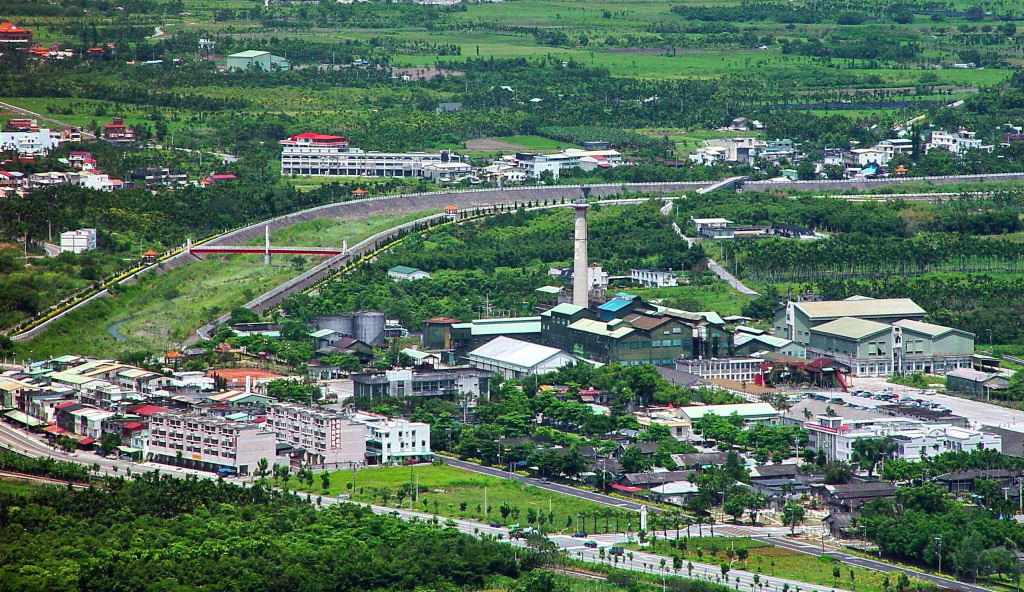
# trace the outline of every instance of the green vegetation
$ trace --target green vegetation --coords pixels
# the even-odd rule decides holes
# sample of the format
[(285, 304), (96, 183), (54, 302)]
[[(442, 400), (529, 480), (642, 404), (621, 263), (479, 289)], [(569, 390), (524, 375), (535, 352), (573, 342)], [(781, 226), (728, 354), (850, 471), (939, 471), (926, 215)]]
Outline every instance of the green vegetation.
[[(403, 507), (440, 516), (475, 520), (486, 523), (494, 521), (503, 525), (518, 524), (543, 528), (549, 531), (574, 532), (578, 517), (586, 522), (579, 527), (590, 530), (596, 520), (595, 532), (623, 532), (631, 524), (635, 528), (638, 519), (635, 513), (617, 510), (591, 502), (550, 492), (515, 481), (490, 477), (443, 465), (430, 466), (365, 468), (355, 472), (354, 479), (351, 471), (336, 471), (329, 474), (329, 488), (324, 489), (318, 478), (314, 487), (303, 487), (302, 491), (330, 496), (346, 493), (355, 501), (399, 508)], [(488, 505), (484, 507), (484, 488)]]
[(100, 591), (147, 588), (158, 582), (162, 589), (176, 591), (229, 587), (272, 590), (352, 590), (475, 589), (485, 588), (494, 576), (517, 578), (521, 567), (530, 569), (530, 558), (517, 561), (510, 546), (486, 540), (478, 540), (442, 526), (404, 523), (354, 504), (340, 504), (324, 510), (296, 496), (279, 494), (257, 486), (248, 489), (209, 480), (179, 479), (152, 473), (131, 480), (109, 479), (106, 488), (77, 491), (49, 487), (29, 496), (0, 493), (0, 541), (0, 588), (24, 590), (83, 589)]
[[(72, 353), (102, 357), (117, 357), (132, 352), (159, 354), (192, 335), (199, 327), (290, 278), (312, 264), (307, 260), (297, 270), (291, 262), (263, 266), (261, 256), (247, 255), (214, 256), (179, 267), (162, 274), (143, 274), (136, 283), (124, 287), (107, 297), (97, 299), (57, 321), (46, 331), (32, 341), (18, 343), (18, 352), (21, 357), (36, 359)], [(113, 335), (114, 330), (124, 338), (120, 340)]]
[[(397, 215), (392, 214), (372, 216), (358, 220), (344, 220), (321, 218), (297, 223), (271, 233), (271, 245), (276, 246), (293, 246), (342, 247), (345, 240), (351, 246), (360, 241), (384, 230), (434, 214), (439, 212), (432, 210)], [(262, 244), (262, 239), (254, 239), (250, 244)]]
[[(818, 557), (746, 539), (714, 536), (673, 539), (659, 539), (644, 547), (652, 552), (672, 557), (680, 557), (684, 566), (687, 562), (722, 563), (736, 569), (778, 576), (827, 587), (838, 587), (865, 592), (885, 592), (889, 589), (890, 578), (883, 573), (847, 566), (829, 557)], [(914, 579), (912, 584), (930, 588), (928, 584)], [(839, 577), (834, 575), (834, 567), (840, 568)], [(640, 549), (641, 545), (631, 544), (629, 548)]]

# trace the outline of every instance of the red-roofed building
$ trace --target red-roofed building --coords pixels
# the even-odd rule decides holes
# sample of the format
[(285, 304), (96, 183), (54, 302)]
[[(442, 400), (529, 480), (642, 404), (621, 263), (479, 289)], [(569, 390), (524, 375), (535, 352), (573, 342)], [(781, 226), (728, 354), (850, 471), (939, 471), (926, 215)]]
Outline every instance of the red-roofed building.
[(211, 174), (206, 180), (211, 184), (215, 184), (225, 182), (233, 181), (237, 179), (236, 175), (230, 174)]
[(134, 407), (129, 407), (128, 412), (132, 414), (150, 418), (155, 413), (167, 412), (171, 410), (155, 405), (147, 404)]
[(11, 22), (4, 22), (0, 24), (0, 43), (25, 44), (31, 44), (34, 35), (32, 30), (25, 29), (21, 29)]
[(102, 139), (111, 144), (121, 146), (126, 146), (134, 144), (136, 140), (135, 133), (133, 129), (127, 127), (121, 117), (114, 117), (111, 124), (104, 124), (104, 129), (102, 133)]

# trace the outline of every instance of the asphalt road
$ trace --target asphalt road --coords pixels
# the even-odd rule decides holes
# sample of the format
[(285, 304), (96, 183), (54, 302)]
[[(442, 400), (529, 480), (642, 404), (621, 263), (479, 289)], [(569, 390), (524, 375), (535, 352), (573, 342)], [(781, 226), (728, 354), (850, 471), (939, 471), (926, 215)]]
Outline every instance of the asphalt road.
[(863, 557), (835, 551), (824, 551), (818, 547), (797, 541), (757, 538), (755, 540), (776, 545), (788, 549), (816, 556), (826, 554), (837, 559), (843, 563), (852, 566), (879, 572), (902, 572), (911, 577), (915, 577), (942, 588), (947, 588), (964, 592), (992, 592), (990, 589), (960, 581), (941, 577), (928, 573), (893, 565)]

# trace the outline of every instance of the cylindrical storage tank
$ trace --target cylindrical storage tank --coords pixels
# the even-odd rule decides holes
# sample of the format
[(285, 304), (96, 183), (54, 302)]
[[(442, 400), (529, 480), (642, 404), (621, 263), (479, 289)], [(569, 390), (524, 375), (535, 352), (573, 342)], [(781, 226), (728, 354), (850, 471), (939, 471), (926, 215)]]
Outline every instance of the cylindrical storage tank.
[(385, 314), (381, 312), (369, 311), (361, 311), (354, 314), (354, 337), (362, 342), (373, 345), (384, 343)]

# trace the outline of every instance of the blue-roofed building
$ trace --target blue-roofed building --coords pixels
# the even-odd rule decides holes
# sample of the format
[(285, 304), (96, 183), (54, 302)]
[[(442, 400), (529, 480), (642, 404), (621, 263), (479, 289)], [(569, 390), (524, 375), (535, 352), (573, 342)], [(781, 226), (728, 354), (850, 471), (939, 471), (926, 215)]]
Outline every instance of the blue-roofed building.
[(640, 297), (621, 292), (615, 295), (615, 297), (601, 305), (597, 309), (599, 321), (609, 321), (617, 318), (621, 318), (639, 309), (649, 309), (653, 308), (644, 303)]

